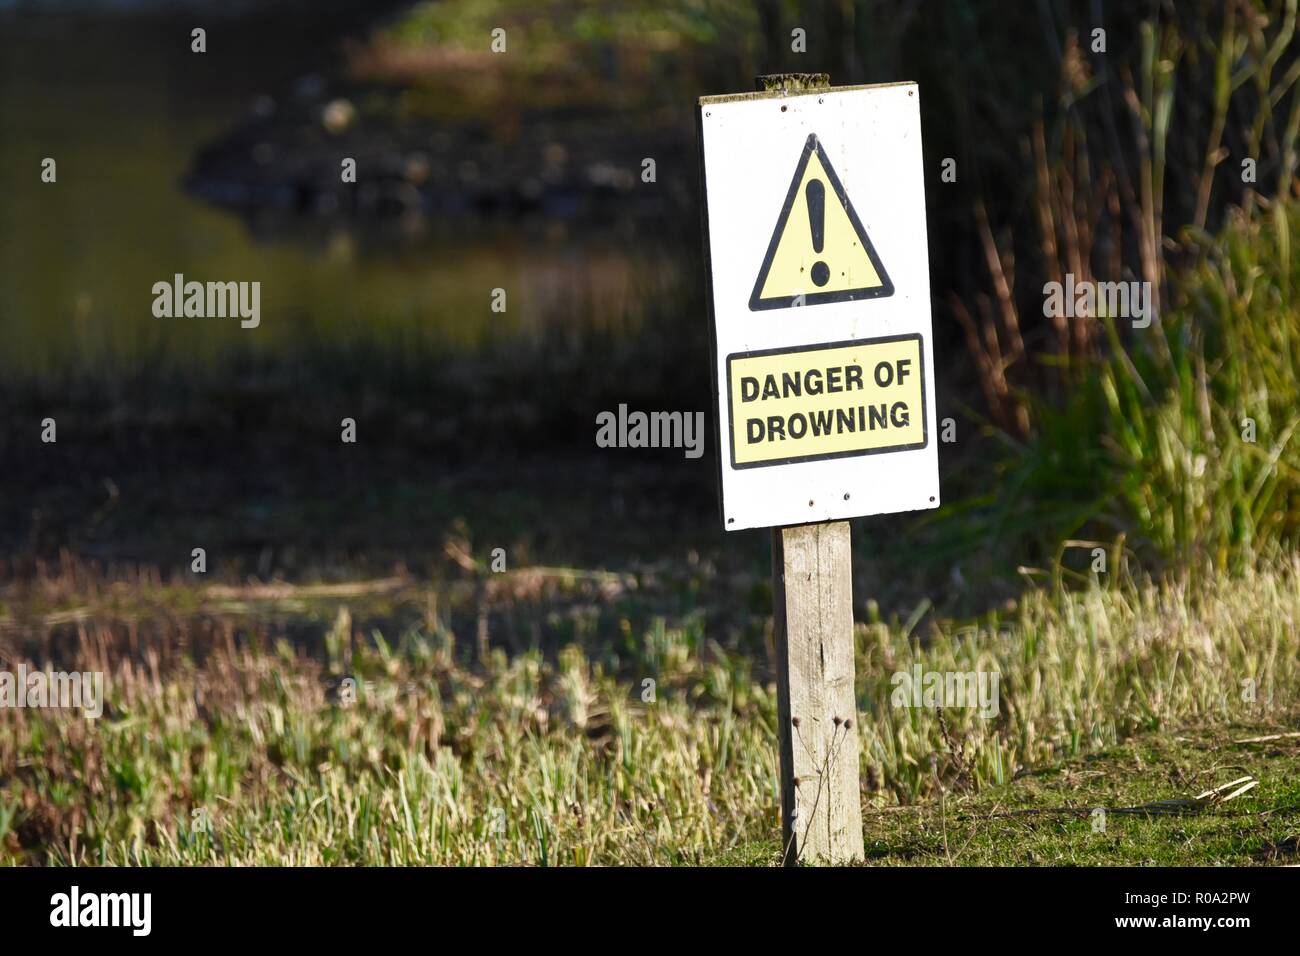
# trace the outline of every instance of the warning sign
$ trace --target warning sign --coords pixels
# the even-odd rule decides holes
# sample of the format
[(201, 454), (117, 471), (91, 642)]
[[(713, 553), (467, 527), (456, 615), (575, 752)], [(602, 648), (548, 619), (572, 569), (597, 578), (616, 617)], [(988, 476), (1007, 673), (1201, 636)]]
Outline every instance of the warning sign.
[(732, 465), (739, 468), (860, 455), (924, 447), (926, 440), (923, 357), (918, 334), (889, 338), (728, 356)]
[(751, 310), (774, 309), (892, 295), (893, 287), (868, 236), (815, 133), (808, 135), (748, 304)]
[(794, 92), (785, 90), (701, 98), (699, 105), (712, 337), (711, 353), (722, 521), (726, 530), (792, 525), (938, 507), (939, 491), (933, 343), (918, 86), (912, 82)]

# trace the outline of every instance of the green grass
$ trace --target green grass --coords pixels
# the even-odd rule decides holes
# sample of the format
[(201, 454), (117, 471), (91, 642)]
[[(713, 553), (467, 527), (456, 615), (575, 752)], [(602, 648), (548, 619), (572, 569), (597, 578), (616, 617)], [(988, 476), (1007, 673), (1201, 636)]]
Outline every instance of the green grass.
[[(389, 634), (356, 625), (343, 597), (298, 596), (335, 612), (291, 644), (284, 597), (192, 595), (170, 632), (154, 634), (91, 604), (65, 666), (107, 670), (110, 706), (97, 722), (63, 711), (0, 710), (0, 859), (7, 863), (212, 864), (698, 864), (772, 861), (779, 827), (774, 688), (761, 656), (727, 650), (706, 629), (696, 608), (641, 629), (624, 623), (584, 630), (556, 653), (482, 646), (472, 627), (456, 634), (448, 623), (457, 598), (444, 590), (414, 589), (428, 610), (423, 622)], [(1294, 790), (1295, 741), (1257, 747), (1230, 747), (1219, 728), (1286, 726), (1300, 672), (1300, 563), (1188, 588), (1171, 585), (1028, 594), (1017, 609), (976, 622), (937, 621), (918, 630), (897, 621), (860, 624), (856, 633), (863, 790), (871, 857), (882, 862), (1249, 862), (1271, 842), (1284, 844)], [(1091, 839), (1089, 823), (1061, 813), (994, 818), (993, 808), (1047, 810), (1063, 804), (1121, 806), (1194, 795), (1247, 772), (1262, 784), (1227, 809), (1273, 811), (1240, 821), (1222, 809), (1176, 820), (1112, 819), (1105, 840)], [(916, 663), (928, 670), (996, 670), (1002, 675), (999, 714), (991, 720), (958, 710), (892, 707), (892, 675)], [(523, 571), (489, 578), (463, 600), (503, 604), (540, 585)], [(592, 581), (564, 571), (554, 592), (580, 598)], [(360, 682), (354, 704), (339, 695), (345, 676)], [(540, 613), (559, 616), (566, 602), (551, 599)], [(624, 607), (630, 595), (604, 592), (607, 604)], [(656, 681), (654, 702), (641, 699), (646, 677)], [(568, 613), (581, 619), (585, 602), (573, 599)], [(145, 622), (165, 621), (154, 603)]]
[[(1010, 783), (973, 793), (954, 792), (917, 804), (869, 809), (864, 817), (865, 861), (868, 865), (962, 866), (1163, 866), (1295, 864), (1300, 853), (1300, 736), (1250, 743), (1238, 742), (1278, 734), (1278, 726), (1267, 723), (1214, 728), (1188, 727), (1166, 734), (1146, 735), (1114, 747), (1025, 774)], [(779, 857), (778, 841), (770, 838), (721, 853), (714, 862), (723, 865), (772, 865)], [(1248, 776), (1257, 784), (1231, 801), (1193, 806), (1195, 796)]]
[(1003, 462), (986, 484), (993, 490), (952, 505), (944, 532), (955, 544), (995, 541), (1022, 556), (1046, 547), (1043, 564), (1070, 569), (1090, 566), (1094, 546), (1108, 551), (1113, 571), (1130, 563), (1149, 571), (1228, 572), (1294, 547), (1300, 539), (1300, 445), (1293, 441), (1300, 415), (1300, 312), (1295, 309), (1293, 290), (1300, 287), (1300, 206), (1280, 201), (1236, 213), (1216, 238), (1189, 233), (1184, 250), (1192, 259), (1174, 283), (1173, 304), (1146, 329), (1128, 329), (1128, 321), (1106, 316), (1090, 321), (1107, 346), (1060, 402), (1035, 402), (1036, 436), (1022, 444), (999, 432)]
[[(1242, 865), (1296, 862), (1300, 807), (1300, 738), (1291, 737), (1255, 744), (1235, 743), (1278, 732), (1275, 723), (1234, 725), (1210, 730), (1196, 725), (1148, 736), (1024, 775), (1012, 783), (975, 794), (954, 794), (911, 807), (868, 815), (866, 860), (874, 864), (963, 865)], [(1256, 787), (1227, 802), (1191, 806), (1198, 795), (1248, 776), (1257, 781)]]

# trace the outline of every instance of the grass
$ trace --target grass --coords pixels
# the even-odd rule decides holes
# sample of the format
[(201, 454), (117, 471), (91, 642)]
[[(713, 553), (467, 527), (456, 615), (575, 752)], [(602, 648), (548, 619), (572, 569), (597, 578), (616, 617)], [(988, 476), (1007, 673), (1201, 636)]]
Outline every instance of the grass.
[(1019, 542), (1007, 550), (1024, 556), (1043, 546), (1058, 549), (1044, 560), (1077, 568), (1095, 546), (1149, 570), (1185, 569), (1222, 574), (1295, 545), (1300, 538), (1300, 446), (1293, 442), (1300, 399), (1300, 316), (1292, 292), (1300, 285), (1300, 261), (1292, 253), (1300, 242), (1300, 206), (1279, 200), (1236, 211), (1215, 238), (1189, 231), (1182, 251), (1191, 259), (1173, 282), (1172, 304), (1145, 329), (1127, 329), (1128, 322), (1109, 315), (1087, 320), (1094, 336), (1107, 339), (1105, 353), (1088, 361), (1087, 375), (1074, 383), (1064, 401), (1034, 401), (1035, 438), (1023, 444), (1000, 432), (1002, 462), (989, 491), (954, 505), (945, 534), (960, 548), (973, 541)]
[[(478, 622), (454, 631), (457, 602), (489, 608), (518, 601), (546, 575), (521, 571), (483, 577), (465, 593), (415, 584), (385, 600), (424, 605), (423, 620), (388, 634), (356, 624), (349, 603), (374, 599), (364, 591), (297, 594), (318, 609), (298, 637), (282, 593), (194, 593), (173, 615), (91, 605), (29, 657), (17, 658), (18, 603), (1, 623), (6, 666), (57, 659), (60, 667), (105, 671), (110, 702), (97, 722), (68, 711), (0, 710), (0, 859), (11, 864), (697, 864), (774, 861), (778, 814), (774, 686), (761, 654), (723, 648), (693, 605), (638, 629), (632, 618), (584, 627), (594, 602), (617, 608), (655, 599), (569, 572), (551, 576), (552, 599), (537, 606), (539, 631), (567, 613), (573, 639), (552, 653), (539, 645), (508, 654)], [(879, 621), (858, 625), (858, 690), (869, 851), (880, 862), (1112, 862), (1244, 862), (1287, 840), (1296, 741), (1227, 747), (1219, 727), (1287, 727), (1300, 668), (1300, 562), (1202, 586), (1092, 587), (1078, 594), (1031, 592), (1015, 610), (970, 621)], [(1262, 782), (1230, 809), (1271, 811), (1243, 821), (1206, 812), (1181, 821), (1112, 820), (1107, 841), (1091, 841), (1089, 824), (1062, 813), (993, 818), (993, 808), (1047, 810), (1075, 800), (1112, 807), (1190, 796), (1246, 773)], [(1002, 675), (999, 714), (982, 720), (971, 711), (893, 707), (891, 676), (918, 663), (927, 670), (996, 670)], [(1025, 830), (1023, 846), (997, 836)]]
[[(1215, 728), (1189, 727), (1168, 734), (1148, 735), (1026, 774), (1007, 784), (971, 793), (949, 793), (922, 803), (871, 809), (864, 816), (865, 862), (871, 865), (961, 866), (1166, 866), (1295, 864), (1299, 850), (1297, 817), (1300, 809), (1300, 738), (1268, 723)], [(745, 845), (722, 854), (717, 862), (733, 865), (769, 865), (780, 856), (775, 839)], [(1218, 786), (1249, 777), (1256, 785), (1232, 800), (1196, 802), (1193, 798)]]
[[(946, 865), (1094, 865), (1175, 866), (1295, 862), (1300, 804), (1300, 737), (1286, 737), (1260, 743), (1236, 743), (1277, 734), (1276, 724), (1246, 724), (1210, 730), (1196, 725), (1143, 737), (1028, 774), (1012, 783), (974, 795), (947, 796), (904, 811), (877, 814), (868, 825), (867, 859), (871, 862)], [(1194, 797), (1247, 776), (1258, 782), (1254, 788), (1227, 802), (1195, 802)]]
[[(1098, 546), (1149, 571), (1225, 572), (1295, 545), (1298, 531), (1293, 436), (1296, 377), (1296, 152), (1300, 126), (1300, 62), (1295, 61), (1296, 0), (1225, 5), (1204, 3), (1134, 5), (1106, 23), (1109, 45), (1102, 55), (1088, 42), (1096, 15), (1077, 5), (1044, 3), (1037, 7), (1059, 74), (1028, 86), (1044, 94), (1028, 112), (1015, 91), (1026, 89), (1023, 76), (992, 73), (1007, 106), (990, 113), (1007, 135), (977, 137), (992, 144), (987, 169), (1005, 174), (1017, 201), (998, 199), (997, 185), (982, 182), (970, 203), (983, 275), (974, 294), (954, 290), (947, 298), (974, 361), (985, 409), (970, 413), (1003, 448), (993, 473), (939, 517), (952, 556), (977, 550), (1077, 570)], [(1045, 315), (1044, 282), (1146, 281), (1158, 316), (1148, 329), (1131, 328), (1124, 315)], [(1013, 138), (1021, 145), (1019, 158), (1001, 150)]]

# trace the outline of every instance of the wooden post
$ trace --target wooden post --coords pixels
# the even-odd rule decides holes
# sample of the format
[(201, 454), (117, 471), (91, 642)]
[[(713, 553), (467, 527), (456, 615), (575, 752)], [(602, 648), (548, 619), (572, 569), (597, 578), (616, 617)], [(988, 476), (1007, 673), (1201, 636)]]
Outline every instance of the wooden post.
[(777, 653), (783, 856), (786, 865), (816, 861), (838, 863), (863, 859), (859, 774), (859, 749), (855, 690), (850, 525), (845, 521), (772, 529), (774, 620)]
[[(788, 866), (804, 862), (844, 863), (863, 860), (864, 850), (860, 804), (858, 724), (856, 711), (850, 527), (847, 520), (772, 529), (772, 570), (777, 661), (783, 860)], [(828, 74), (776, 74), (757, 77), (758, 90), (799, 92), (830, 88)]]

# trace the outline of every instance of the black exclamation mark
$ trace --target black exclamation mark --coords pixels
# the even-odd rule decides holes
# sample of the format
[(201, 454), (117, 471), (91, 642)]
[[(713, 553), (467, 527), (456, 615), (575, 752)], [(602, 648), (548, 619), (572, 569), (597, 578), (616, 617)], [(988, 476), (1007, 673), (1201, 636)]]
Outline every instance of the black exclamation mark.
[[(825, 186), (819, 179), (811, 179), (805, 189), (813, 247), (815, 252), (821, 254), (824, 244)], [(828, 265), (824, 262), (819, 260), (812, 265), (811, 274), (812, 281), (819, 287), (824, 286), (829, 281), (830, 271)]]

